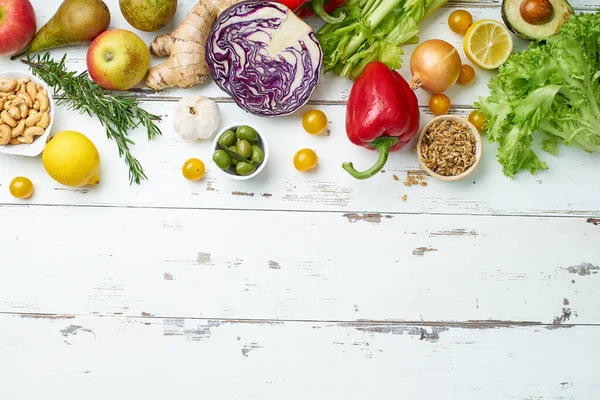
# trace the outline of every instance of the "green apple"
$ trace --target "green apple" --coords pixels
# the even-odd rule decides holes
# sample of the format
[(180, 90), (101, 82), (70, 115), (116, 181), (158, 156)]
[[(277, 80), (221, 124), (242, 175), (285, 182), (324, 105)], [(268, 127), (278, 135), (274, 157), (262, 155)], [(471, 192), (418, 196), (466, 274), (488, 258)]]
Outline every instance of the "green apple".
[(130, 31), (121, 29), (113, 29), (104, 32), (94, 39), (90, 45), (87, 54), (87, 68), (92, 80), (104, 88), (111, 90), (127, 90), (133, 88), (143, 80), (150, 66), (150, 55), (147, 46), (137, 35)]

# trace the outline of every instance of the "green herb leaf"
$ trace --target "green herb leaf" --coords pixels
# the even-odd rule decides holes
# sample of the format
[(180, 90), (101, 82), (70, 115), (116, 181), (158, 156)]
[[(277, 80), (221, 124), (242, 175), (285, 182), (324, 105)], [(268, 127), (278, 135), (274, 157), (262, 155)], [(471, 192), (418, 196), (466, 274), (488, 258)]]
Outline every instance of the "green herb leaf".
[(118, 148), (119, 156), (123, 157), (129, 168), (129, 174), (130, 184), (140, 184), (141, 179), (147, 179), (140, 163), (130, 152), (130, 145), (135, 144), (128, 136), (128, 131), (135, 129), (140, 125), (144, 126), (147, 131), (148, 140), (152, 140), (158, 135), (162, 134), (155, 121), (160, 121), (161, 117), (147, 112), (139, 106), (136, 98), (130, 95), (118, 94), (103, 88), (88, 78), (87, 71), (79, 73), (68, 71), (65, 65), (66, 53), (58, 63), (50, 57), (50, 52), (33, 57), (29, 56), (21, 62), (29, 66), (33, 73), (47, 84), (54, 89), (55, 96), (58, 96), (57, 105), (64, 105), (70, 110), (78, 111), (79, 113), (97, 117), (106, 130), (107, 137), (115, 140)]
[(240, 162), (248, 162), (250, 161), (239, 154), (230, 150), (228, 147), (223, 145), (219, 143), (219, 147), (224, 151), (232, 158)]

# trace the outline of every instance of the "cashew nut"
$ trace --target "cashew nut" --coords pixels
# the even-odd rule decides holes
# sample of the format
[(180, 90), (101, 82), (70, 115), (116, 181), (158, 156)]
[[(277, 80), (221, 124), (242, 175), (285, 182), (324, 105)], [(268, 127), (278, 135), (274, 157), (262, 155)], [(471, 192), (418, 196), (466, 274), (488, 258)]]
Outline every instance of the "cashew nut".
[(12, 99), (12, 106), (17, 106), (21, 104), (25, 104), (26, 103), (24, 99), (20, 97), (14, 97), (16, 98)]
[(22, 99), (29, 109), (33, 107), (33, 101), (29, 94), (25, 92), (20, 92), (18, 93), (17, 94), (18, 98)]
[(0, 79), (0, 92), (9, 92), (14, 91), (18, 84), (17, 80), (13, 79)]
[(36, 99), (38, 100), (40, 104), (40, 108), (39, 111), (43, 112), (48, 110), (48, 99), (44, 92), (38, 92), (37, 96), (36, 94)]
[(3, 110), (0, 114), (0, 119), (6, 124), (13, 128), (17, 126), (17, 122), (11, 117), (7, 110)]
[(0, 145), (25, 143), (30, 144), (34, 142), (34, 138), (43, 134), (50, 124), (50, 100), (47, 92), (43, 85), (32, 82), (27, 78), (20, 79), (0, 79)]
[(28, 144), (32, 144), (34, 140), (34, 137), (37, 136), (43, 135), (44, 131), (42, 128), (34, 126), (35, 127), (30, 127), (26, 129), (23, 135), (23, 136), (18, 137), (18, 140)]
[(33, 115), (29, 115), (26, 120), (26, 126), (28, 127), (32, 127), (36, 125), (41, 119), (43, 115), (42, 113), (40, 113)]
[(38, 91), (35, 84), (32, 82), (28, 82), (26, 85), (26, 91), (28, 95), (29, 95), (31, 99), (35, 99)]
[(5, 145), (10, 141), (11, 137), (11, 129), (8, 125), (4, 124), (0, 124), (0, 145)]
[(23, 103), (19, 105), (20, 115), (21, 113), (21, 119), (25, 119), (28, 115), (29, 111), (29, 109), (26, 104)]
[(18, 107), (14, 106), (12, 106), (8, 111), (9, 116), (15, 120), (17, 120), (17, 121), (21, 119), (21, 113)]
[(35, 125), (42, 128), (45, 129), (49, 126), (50, 121), (49, 112), (47, 111), (43, 113), (42, 112), (42, 117), (38, 123)]
[(14, 138), (18, 136), (22, 135), (25, 129), (25, 120), (23, 119), (21, 120), (20, 120), (17, 126), (18, 127), (13, 128), (12, 131), (11, 136)]

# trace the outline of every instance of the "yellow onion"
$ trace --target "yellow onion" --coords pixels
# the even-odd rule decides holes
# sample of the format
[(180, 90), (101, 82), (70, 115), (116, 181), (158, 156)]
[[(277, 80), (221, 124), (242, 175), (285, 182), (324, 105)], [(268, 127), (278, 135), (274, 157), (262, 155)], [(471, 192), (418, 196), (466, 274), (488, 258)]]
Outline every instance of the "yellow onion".
[(436, 94), (444, 91), (456, 83), (460, 74), (462, 64), (460, 56), (455, 47), (445, 41), (437, 39), (433, 39), (424, 42), (416, 48), (411, 57), (410, 66), (413, 76), (410, 82), (410, 88), (414, 90), (421, 88), (429, 92)]

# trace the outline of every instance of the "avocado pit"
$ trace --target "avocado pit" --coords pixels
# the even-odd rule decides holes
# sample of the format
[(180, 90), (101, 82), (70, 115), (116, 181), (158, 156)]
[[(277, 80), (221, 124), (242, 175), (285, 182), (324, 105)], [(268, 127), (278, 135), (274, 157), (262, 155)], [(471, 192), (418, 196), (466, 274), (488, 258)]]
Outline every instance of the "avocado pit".
[(521, 4), (520, 8), (520, 12), (522, 17), (524, 21), (530, 24), (536, 25), (540, 25), (546, 23), (552, 19), (554, 15), (554, 8), (552, 4), (549, 0), (524, 0)]
[(573, 8), (567, 0), (502, 0), (502, 19), (509, 30), (518, 36), (530, 40), (546, 40), (556, 34), (574, 12)]

